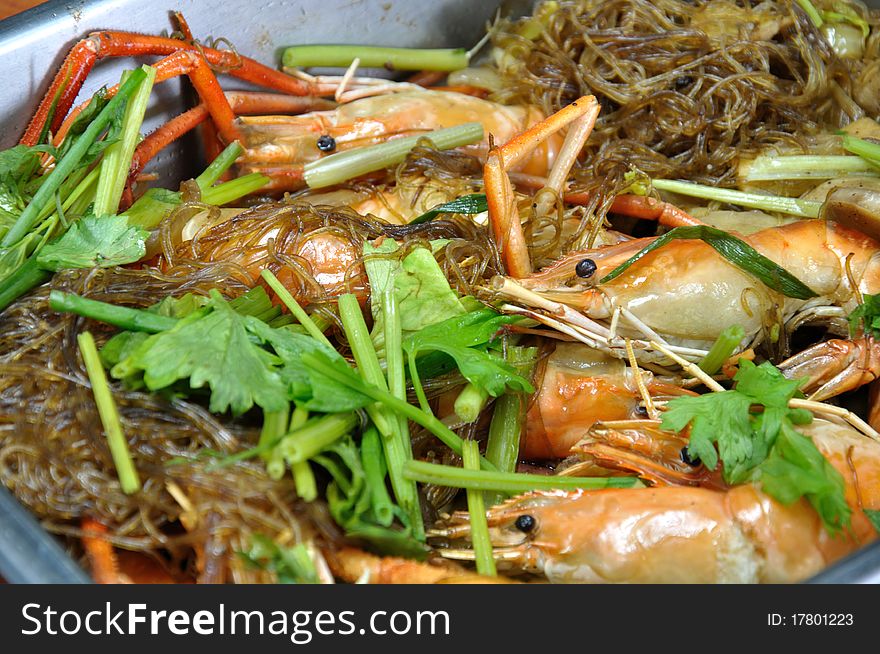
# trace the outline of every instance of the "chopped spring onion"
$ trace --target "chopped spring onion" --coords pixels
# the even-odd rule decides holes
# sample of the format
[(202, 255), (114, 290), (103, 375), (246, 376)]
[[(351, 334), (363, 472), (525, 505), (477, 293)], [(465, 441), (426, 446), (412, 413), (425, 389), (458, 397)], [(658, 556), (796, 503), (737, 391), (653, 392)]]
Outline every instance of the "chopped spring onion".
[(731, 263), (762, 281), (768, 287), (789, 297), (800, 299), (808, 299), (819, 295), (786, 270), (760, 253), (745, 242), (722, 230), (708, 226), (676, 227), (661, 236), (601, 279), (599, 283), (607, 283), (615, 278), (648, 253), (666, 245), (673, 240), (684, 239), (697, 239), (701, 240), (716, 250)]
[(265, 269), (261, 272), (261, 276), (282, 302), (305, 329), (310, 336), (327, 346), (333, 348), (333, 346), (324, 334), (302, 307), (299, 304), (292, 295), (269, 269)]
[(288, 420), (290, 409), (289, 404), (282, 410), (265, 412), (258, 444), (260, 455), (266, 462), (267, 472), (272, 479), (279, 480), (283, 476), (285, 468), (283, 458), (277, 448), (271, 447), (271, 445), (278, 442), (288, 431)]
[(0, 247), (7, 248), (19, 242), (32, 228), (44, 206), (50, 202), (54, 203), (54, 195), (63, 182), (77, 167), (82, 159), (114, 117), (122, 104), (126, 103), (147, 76), (143, 69), (136, 69), (120, 87), (117, 93), (104, 107), (98, 115), (89, 125), (42, 183), (30, 202), (3, 238)]
[(878, 172), (876, 167), (880, 166), (880, 144), (869, 141), (845, 134), (842, 138), (842, 144), (845, 150), (857, 155), (870, 164), (874, 166), (873, 171)]
[(765, 194), (744, 192), (731, 189), (712, 187), (683, 181), (659, 179), (651, 181), (653, 188), (683, 195), (732, 204), (744, 207), (789, 214), (803, 217), (814, 218), (818, 217), (822, 202)]
[(201, 200), (206, 204), (221, 206), (250, 194), (262, 188), (269, 182), (269, 178), (259, 173), (251, 173), (205, 189), (201, 195)]
[[(239, 143), (232, 143), (224, 149), (218, 157), (195, 180), (201, 190), (201, 200), (206, 203), (219, 206), (227, 204), (252, 193), (263, 187), (270, 180), (260, 173), (253, 173), (212, 186), (233, 164), (243, 150)], [(129, 224), (150, 229), (154, 227), (172, 210), (181, 203), (180, 193), (160, 188), (151, 188), (134, 202), (132, 206), (122, 214), (127, 218)]]
[(353, 412), (328, 414), (318, 418), (311, 418), (300, 428), (285, 435), (277, 445), (286, 460), (291, 464), (305, 462), (333, 443), (352, 431), (359, 422), (357, 414)]
[(469, 52), (463, 48), (451, 49), (424, 49), (402, 48), (355, 45), (331, 45), (320, 44), (295, 46), (285, 48), (282, 57), (283, 67), (293, 68), (326, 67), (348, 67), (358, 58), (362, 67), (375, 68), (383, 67), (393, 70), (413, 70), (454, 71), (466, 67), (469, 62)]
[(797, 0), (797, 4), (801, 7), (815, 27), (821, 27), (824, 22), (820, 13), (812, 3), (810, 0)]
[(52, 289), (49, 298), (49, 306), (53, 311), (72, 313), (106, 323), (125, 330), (153, 333), (169, 330), (177, 324), (179, 319), (154, 313), (148, 311), (115, 305), (82, 297), (74, 294)]
[(463, 388), (457, 397), (454, 403), (454, 412), (461, 420), (467, 423), (472, 423), (476, 421), (485, 407), (489, 394), (487, 390), (468, 382)]
[[(314, 473), (308, 461), (291, 463), (291, 469), (294, 479), (297, 495), (305, 501), (308, 502), (314, 501), (318, 495), (317, 487)], [(290, 432), (298, 430), (304, 426), (309, 418), (307, 409), (296, 407), (292, 413), (289, 428)]]
[[(408, 431), (404, 422), (390, 409), (381, 402), (365, 409), (382, 435), (382, 442), (394, 492), (399, 504), (410, 515), (417, 533), (422, 531), (421, 516), (415, 484), (403, 478), (400, 473), (404, 463), (412, 458)], [(401, 402), (406, 402), (389, 393), (388, 386), (356, 296), (344, 293), (338, 300), (340, 318), (360, 374), (364, 381)], [(389, 307), (386, 296), (383, 308), (387, 311), (390, 307), (394, 314), (389, 317), (399, 325), (399, 317), (396, 318), (396, 305)], [(391, 334), (393, 341), (397, 341), (397, 348), (403, 336)], [(402, 371), (402, 348), (399, 363)], [(386, 329), (386, 338), (390, 335)]]
[(132, 494), (140, 491), (141, 483), (129, 451), (123, 432), (118, 412), (93, 338), (90, 332), (86, 331), (77, 335), (78, 345), (84, 362), (100, 417), (123, 492), (127, 494)]
[(731, 357), (745, 336), (745, 332), (741, 325), (732, 325), (723, 330), (713, 345), (708, 353), (698, 365), (705, 373), (712, 375), (719, 371), (727, 359)]
[(51, 274), (40, 267), (35, 256), (31, 256), (11, 275), (4, 280), (0, 289), (0, 312), (22, 295), (50, 278)]
[[(487, 522), (483, 492), (469, 488), (466, 492), (470, 518), (471, 536), (475, 558), (476, 567), (479, 574), (495, 577), (497, 573), (493, 556), (492, 545)], [(465, 470), (479, 473), (479, 447), (477, 442), (468, 440), (463, 443), (463, 465)]]
[(463, 196), (433, 208), (412, 220), (409, 224), (419, 224), (430, 221), (442, 214), (452, 214), (456, 213), (470, 215), (482, 213), (488, 210), (488, 203), (485, 194), (472, 194)]
[(860, 16), (851, 8), (842, 3), (835, 3), (835, 11), (826, 10), (822, 12), (823, 19), (827, 22), (832, 23), (840, 23), (847, 22), (857, 27), (861, 32), (863, 38), (867, 38), (870, 34), (870, 24)]
[(808, 179), (831, 179), (853, 174), (880, 176), (880, 170), (869, 161), (856, 156), (844, 155), (817, 156), (811, 155), (793, 155), (776, 157), (760, 156), (752, 161), (742, 165), (740, 171), (740, 179), (745, 182)]
[[(145, 77), (126, 105), (119, 140), (108, 147), (103, 156), (100, 167), (100, 175), (94, 201), (94, 212), (96, 216), (116, 214), (126, 185), (133, 155), (140, 138), (140, 131), (156, 75), (156, 69), (150, 66), (142, 66)], [(124, 73), (123, 82), (129, 77), (131, 73)]]
[(519, 493), (534, 490), (562, 490), (642, 487), (641, 481), (636, 477), (573, 477), (554, 475), (542, 475), (479, 470), (468, 470), (452, 466), (416, 461), (410, 461), (404, 466), (404, 476), (415, 481), (449, 487), (509, 493)]
[[(462, 439), (434, 416), (427, 414), (418, 408), (396, 397), (375, 385), (366, 383), (352, 371), (332, 365), (326, 357), (311, 353), (307, 353), (302, 356), (302, 361), (316, 371), (358, 392), (386, 405), (393, 411), (403, 415), (410, 420), (420, 425), (436, 436), (456, 453), (461, 454)], [(496, 467), (481, 457), (481, 467), (485, 470), (494, 470)], [(411, 462), (406, 462), (405, 467)]]
[[(407, 418), (400, 414), (396, 414), (397, 428), (392, 430), (391, 439), (383, 439), (386, 463), (395, 495), (401, 507), (410, 514), (411, 523), (417, 538), (421, 538), (424, 533), (423, 521), (418, 496), (418, 490), (414, 482), (402, 478), (402, 465), (405, 461), (412, 460), (412, 447)], [(400, 400), (406, 401), (406, 376), (402, 343), (402, 324), (394, 284), (389, 284), (382, 295), (382, 303), (384, 319), (385, 353), (385, 362), (387, 382), (390, 393)], [(389, 453), (394, 456), (393, 466)]]
[(203, 192), (215, 184), (220, 178), (234, 163), (244, 152), (244, 149), (239, 142), (235, 141), (227, 146), (208, 166), (195, 180), (199, 187)]
[[(495, 400), (486, 449), (486, 458), (502, 472), (514, 472), (517, 464), (524, 417), (524, 397), (522, 393), (513, 393), (509, 391)], [(537, 348), (513, 346), (507, 349), (506, 361), (517, 369), (517, 373), (529, 378), (537, 356)], [(504, 493), (496, 493), (485, 498), (491, 505), (504, 500)]]
[(387, 490), (385, 481), (386, 473), (386, 465), (379, 434), (375, 427), (371, 427), (364, 432), (361, 441), (361, 455), (365, 479), (374, 513), (378, 522), (385, 527), (390, 526), (394, 519), (393, 504)]
[(306, 164), (304, 168), (304, 179), (310, 188), (321, 188), (338, 184), (358, 176), (400, 163), (421, 139), (429, 139), (437, 149), (444, 150), (474, 143), (482, 140), (484, 132), (481, 123), (474, 122), (415, 135), (392, 139), (376, 145), (339, 152)]

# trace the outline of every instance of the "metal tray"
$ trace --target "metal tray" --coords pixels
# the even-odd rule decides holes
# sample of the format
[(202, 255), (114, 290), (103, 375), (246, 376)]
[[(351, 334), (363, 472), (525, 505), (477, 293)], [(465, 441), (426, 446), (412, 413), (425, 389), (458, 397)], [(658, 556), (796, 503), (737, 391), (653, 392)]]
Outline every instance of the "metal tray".
[[(523, 13), (531, 4), (531, 0), (377, 0), (264, 0), (217, 3), (206, 0), (174, 0), (146, 3), (135, 0), (52, 0), (45, 4), (0, 22), (0, 79), (7, 92), (0, 95), (0, 149), (14, 145), (70, 46), (91, 31), (109, 29), (156, 33), (170, 30), (169, 9), (182, 11), (197, 37), (227, 37), (241, 53), (265, 62), (277, 61), (281, 47), (298, 43), (337, 42), (429, 47), (468, 46), (476, 42), (500, 5), (506, 13)], [(0, 483), (0, 575), (15, 583), (87, 583), (88, 577)], [(821, 573), (813, 581), (817, 583), (880, 583), (880, 540)], [(184, 109), (187, 93), (181, 93), (181, 83), (173, 80), (156, 88), (146, 123), (148, 130)], [(186, 156), (186, 141), (162, 155), (151, 167), (170, 183), (193, 171), (199, 163)], [(136, 65), (132, 59), (115, 59), (98, 62), (80, 97), (86, 98), (100, 86), (117, 82), (122, 69)], [(880, 0), (868, 0), (868, 5), (880, 5)], [(235, 88), (225, 79), (224, 86)]]

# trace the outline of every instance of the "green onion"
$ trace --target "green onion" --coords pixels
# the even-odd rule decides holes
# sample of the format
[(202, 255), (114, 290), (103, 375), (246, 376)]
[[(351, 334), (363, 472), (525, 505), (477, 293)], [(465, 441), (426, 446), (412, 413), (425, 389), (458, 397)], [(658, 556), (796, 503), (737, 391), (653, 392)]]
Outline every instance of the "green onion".
[[(517, 464), (524, 419), (524, 396), (520, 393), (507, 392), (495, 400), (486, 449), (486, 458), (502, 472), (514, 472)], [(517, 346), (509, 346), (507, 350), (506, 360), (517, 369), (518, 373), (529, 378), (537, 356), (537, 348)], [(486, 496), (486, 501), (493, 505), (502, 501), (506, 495), (502, 493), (494, 493)]]
[(489, 394), (486, 390), (471, 383), (467, 383), (456, 398), (454, 405), (454, 412), (464, 423), (471, 423), (476, 421), (485, 407)]
[[(407, 419), (399, 414), (392, 418), (397, 420), (397, 427), (393, 431), (390, 439), (383, 439), (385, 455), (393, 489), (399, 505), (409, 514), (415, 537), (421, 539), (424, 534), (424, 528), (416, 484), (402, 477), (402, 467), (405, 462), (412, 459), (412, 448)], [(389, 390), (392, 395), (402, 401), (406, 401), (406, 377), (402, 344), (402, 325), (393, 283), (388, 285), (383, 294), (382, 301), (384, 324), (386, 376)]]
[[(522, 395), (515, 393), (506, 393), (496, 400), (490, 425), (485, 457), (497, 467), (500, 472), (514, 472), (518, 458), (522, 427), (523, 416), (522, 405)], [(491, 506), (504, 500), (505, 494), (497, 493), (486, 499)]]
[(371, 501), (372, 508), (378, 522), (385, 527), (390, 526), (394, 519), (393, 504), (385, 485), (386, 469), (385, 460), (379, 434), (375, 427), (371, 427), (363, 433), (361, 444), (361, 455), (365, 478)]
[(197, 184), (203, 193), (214, 185), (220, 178), (235, 162), (244, 152), (244, 149), (239, 142), (235, 141), (227, 146), (208, 166), (195, 180)]
[(861, 30), (863, 38), (867, 38), (870, 33), (870, 26), (868, 22), (862, 18), (851, 8), (845, 5), (839, 3), (835, 3), (835, 9), (838, 11), (830, 11), (826, 10), (822, 12), (822, 17), (826, 22), (833, 23), (848, 22)]
[(468, 470), (452, 466), (428, 463), (421, 461), (413, 461), (407, 463), (404, 469), (404, 476), (415, 481), (449, 487), (486, 491), (494, 491), (513, 494), (536, 490), (563, 490), (643, 487), (638, 477), (577, 477), (541, 475), (480, 470)]
[(304, 168), (304, 179), (310, 188), (321, 188), (338, 184), (367, 173), (400, 163), (421, 139), (429, 139), (438, 150), (445, 150), (477, 142), (483, 139), (483, 126), (479, 123), (473, 122), (411, 136), (392, 139), (376, 145), (339, 152), (306, 164)]
[(86, 331), (77, 335), (78, 345), (85, 365), (101, 421), (107, 438), (112, 457), (123, 493), (132, 494), (140, 491), (141, 485), (137, 471), (134, 466), (123, 432), (118, 412), (93, 338), (90, 332)]
[(740, 179), (745, 182), (808, 179), (831, 179), (853, 174), (880, 176), (880, 170), (871, 162), (856, 156), (844, 155), (817, 156), (811, 155), (794, 155), (777, 157), (761, 156), (742, 166), (740, 172)]
[[(382, 435), (382, 441), (393, 488), (399, 504), (412, 518), (415, 533), (423, 533), (416, 485), (400, 476), (403, 464), (412, 458), (408, 429), (400, 420), (403, 416), (396, 415), (380, 402), (365, 409)], [(359, 372), (365, 382), (372, 385), (392, 397), (398, 398), (389, 393), (387, 383), (357, 299), (353, 294), (343, 294), (338, 299), (339, 313), (347, 340), (354, 356)], [(389, 335), (388, 322), (395, 322), (399, 328), (399, 318), (394, 304), (391, 316), (386, 316), (386, 339)], [(403, 336), (391, 334), (392, 341), (397, 341), (397, 348), (402, 350), (399, 343)], [(389, 309), (386, 297), (385, 309)], [(405, 431), (401, 432), (401, 423)]]
[(60, 312), (72, 313), (109, 324), (124, 330), (156, 333), (172, 329), (177, 323), (179, 319), (154, 313), (148, 311), (115, 305), (82, 297), (74, 294), (56, 290), (51, 290), (49, 298), (49, 307), (55, 311)]
[[(100, 175), (94, 201), (94, 212), (96, 216), (116, 214), (128, 179), (133, 155), (140, 138), (140, 131), (156, 75), (156, 69), (150, 66), (142, 66), (145, 77), (126, 105), (118, 141), (109, 146), (103, 155), (100, 167)], [(123, 76), (123, 83), (131, 73), (125, 72)]]
[(269, 269), (265, 269), (261, 272), (261, 276), (291, 313), (305, 329), (307, 333), (320, 342), (329, 347), (335, 349), (324, 334), (286, 288)]
[(822, 16), (810, 0), (797, 0), (798, 5), (803, 9), (814, 26), (818, 28), (823, 25), (823, 21)]
[(282, 65), (289, 68), (300, 67), (349, 67), (355, 59), (360, 59), (360, 66), (370, 68), (387, 68), (393, 70), (412, 70), (453, 71), (468, 67), (469, 53), (463, 49), (422, 49), (383, 47), (358, 45), (320, 45), (293, 46), (285, 49), (282, 56)]
[[(267, 177), (258, 173), (253, 173), (213, 186), (206, 186), (201, 188), (202, 184), (220, 177), (236, 159), (232, 156), (240, 146), (233, 144), (226, 148), (204, 172), (196, 179), (202, 190), (201, 198), (204, 203), (218, 206), (227, 204), (252, 193), (260, 189), (269, 181)], [(151, 188), (134, 202), (132, 206), (122, 214), (127, 218), (129, 224), (143, 227), (149, 229), (155, 227), (172, 210), (181, 203), (180, 193), (160, 188)]]
[[(307, 352), (302, 357), (303, 362), (318, 372), (356, 391), (388, 406), (391, 410), (399, 413), (428, 430), (456, 453), (461, 454), (462, 439), (435, 417), (427, 414), (406, 402), (395, 397), (388, 392), (372, 384), (365, 383), (352, 371), (333, 366), (326, 357)], [(495, 466), (481, 458), (481, 465), (483, 469), (494, 470)]]
[[(264, 413), (263, 422), (260, 435), (258, 442), (258, 446), (261, 450), (261, 456), (267, 463), (267, 470), (269, 465), (277, 451), (277, 448), (269, 449), (271, 445), (279, 441), (288, 431), (288, 420), (290, 409), (288, 404), (283, 410), (266, 412)], [(280, 479), (283, 475), (283, 466), (279, 473), (276, 462), (275, 470), (269, 472), (270, 477), (274, 479)]]
[(32, 228), (45, 204), (52, 201), (55, 193), (66, 178), (72, 173), (88, 150), (98, 138), (113, 118), (122, 103), (127, 101), (147, 75), (141, 68), (132, 72), (128, 80), (121, 85), (118, 92), (107, 104), (90, 124), (42, 183), (30, 202), (4, 237), (0, 243), (0, 247), (7, 248), (21, 240)]
[(311, 418), (300, 428), (285, 435), (278, 445), (285, 459), (291, 464), (304, 462), (318, 454), (324, 449), (353, 430), (359, 421), (357, 415), (352, 412), (325, 415), (319, 418)]
[[(308, 461), (291, 463), (291, 471), (294, 479), (297, 495), (305, 501), (308, 502), (314, 501), (318, 495), (316, 482), (314, 473)], [(298, 430), (304, 426), (308, 420), (309, 414), (308, 410), (300, 407), (295, 407), (290, 421), (289, 430), (291, 432)]]
[(176, 207), (180, 204), (180, 193), (161, 188), (150, 188), (125, 211), (121, 215), (125, 216), (129, 225), (142, 227), (146, 229), (154, 228)]
[(51, 277), (51, 273), (44, 270), (37, 264), (37, 256), (34, 252), (25, 263), (17, 268), (14, 273), (4, 280), (0, 289), (0, 312), (19, 297), (30, 290), (46, 281)]
[(814, 218), (818, 217), (822, 202), (765, 194), (744, 192), (731, 189), (712, 187), (682, 181), (658, 179), (651, 182), (652, 186), (656, 189), (704, 199), (732, 204), (745, 207), (805, 217)]
[(645, 255), (677, 239), (699, 239), (712, 247), (731, 263), (757, 278), (770, 288), (787, 296), (798, 299), (808, 299), (819, 295), (783, 268), (761, 254), (745, 242), (722, 230), (708, 226), (676, 227), (655, 240), (600, 280), (604, 284), (614, 279)]
[[(338, 300), (338, 309), (343, 328), (357, 366), (358, 372), (366, 383), (371, 384), (388, 393), (387, 383), (363, 317), (357, 298), (352, 294), (342, 294)], [(365, 408), (379, 430), (386, 439), (394, 440), (393, 435), (397, 422), (394, 416), (387, 413), (379, 406), (375, 405)], [(389, 461), (394, 460), (389, 456)]]
[(485, 194), (471, 194), (459, 197), (449, 202), (437, 206), (427, 211), (409, 222), (409, 224), (419, 224), (431, 221), (438, 216), (444, 214), (455, 214), (472, 215), (481, 213), (488, 210), (488, 202)]
[[(497, 573), (493, 556), (493, 551), (487, 521), (483, 493), (477, 490), (468, 489), (466, 493), (470, 519), (471, 537), (475, 558), (476, 567), (479, 574), (495, 577)], [(463, 466), (466, 471), (480, 473), (479, 458), (479, 447), (476, 441), (464, 441), (463, 446)]]
[(878, 172), (876, 167), (880, 166), (880, 144), (869, 141), (848, 135), (842, 136), (842, 144), (845, 150), (857, 155), (874, 167), (873, 171)]
[(423, 388), (418, 370), (416, 357), (409, 353), (407, 353), (408, 368), (410, 373), (410, 378), (421, 410), (427, 415), (433, 415), (432, 411)]
[(227, 204), (259, 190), (269, 182), (269, 178), (259, 173), (252, 173), (205, 189), (201, 195), (201, 200), (206, 204), (220, 206)]
[(722, 366), (733, 354), (745, 336), (745, 330), (739, 325), (732, 325), (723, 330), (707, 354), (698, 365), (705, 372), (711, 375), (716, 373)]

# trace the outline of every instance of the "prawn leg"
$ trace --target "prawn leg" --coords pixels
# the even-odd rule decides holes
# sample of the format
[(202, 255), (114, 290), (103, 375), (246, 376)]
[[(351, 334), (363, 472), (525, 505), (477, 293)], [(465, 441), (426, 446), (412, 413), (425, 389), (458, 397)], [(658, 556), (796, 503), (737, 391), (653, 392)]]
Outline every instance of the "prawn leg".
[[(500, 250), (509, 274), (515, 277), (526, 277), (532, 270), (527, 247), (516, 207), (512, 183), (508, 175), (509, 171), (528, 157), (543, 142), (558, 131), (581, 118), (587, 123), (574, 131), (582, 146), (591, 131), (599, 112), (599, 105), (594, 96), (586, 96), (569, 105), (502, 145), (490, 150), (484, 168), (484, 180), (489, 216), (495, 240)], [(564, 150), (580, 150), (569, 143), (562, 146)], [(558, 172), (554, 177), (562, 176)]]
[(489, 577), (476, 574), (449, 562), (440, 561), (437, 565), (396, 557), (381, 557), (350, 547), (345, 547), (337, 551), (326, 553), (327, 562), (335, 577), (347, 582), (364, 582), (372, 584), (422, 584), (453, 583), (463, 584), (484, 583), (516, 583), (511, 580), (495, 577)]
[[(298, 79), (235, 53), (202, 46), (179, 39), (116, 31), (102, 31), (93, 33), (73, 46), (50, 86), (46, 95), (36, 111), (20, 142), (25, 145), (36, 145), (47, 128), (54, 133), (58, 131), (87, 77), (97, 61), (109, 57), (156, 55), (166, 57), (182, 51), (194, 54), (211, 66), (222, 70), (233, 76), (256, 85), (295, 95), (321, 95), (322, 88), (304, 80)], [(160, 65), (168, 67), (157, 78), (166, 79), (174, 74), (174, 67), (173, 62)]]
[(106, 526), (93, 518), (85, 517), (81, 522), (83, 533), (81, 541), (91, 568), (92, 577), (97, 584), (123, 584), (140, 583), (163, 584), (177, 583), (176, 581), (157, 561), (137, 552), (122, 551), (122, 560), (108, 538), (108, 530)]
[[(630, 194), (622, 194), (615, 197), (610, 207), (610, 211), (626, 216), (647, 220), (654, 220), (665, 226), (673, 227), (686, 226), (701, 226), (706, 224), (692, 216), (682, 209), (672, 204), (653, 197)], [(533, 189), (547, 188), (551, 181), (547, 178), (519, 173), (512, 173), (510, 176), (513, 182), (520, 186)], [(570, 204), (581, 205), (588, 205), (595, 197), (589, 192), (566, 192), (563, 196), (564, 201)]]
[(807, 378), (807, 383), (800, 389), (809, 394), (811, 400), (822, 401), (872, 382), (880, 376), (880, 344), (871, 335), (852, 340), (834, 339), (814, 345), (782, 362), (779, 367), (785, 376), (791, 379)]

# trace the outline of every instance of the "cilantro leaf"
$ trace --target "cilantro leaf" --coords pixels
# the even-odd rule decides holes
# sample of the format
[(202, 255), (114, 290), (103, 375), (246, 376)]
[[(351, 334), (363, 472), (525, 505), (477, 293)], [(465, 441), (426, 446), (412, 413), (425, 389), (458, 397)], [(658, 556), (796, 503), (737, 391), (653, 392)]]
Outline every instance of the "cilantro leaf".
[(210, 412), (222, 413), (229, 409), (237, 415), (245, 412), (256, 403), (266, 411), (281, 411), (287, 404), (287, 390), (284, 382), (274, 367), (279, 359), (256, 344), (250, 337), (247, 319), (236, 313), (217, 291), (212, 291), (209, 306), (214, 310), (206, 315), (197, 312), (181, 320), (171, 329), (149, 337), (129, 356), (115, 365), (110, 373), (117, 378), (126, 378), (142, 371), (144, 384), (151, 391), (163, 389), (180, 380), (189, 378), (190, 388), (201, 388), (207, 384), (211, 389)]
[(845, 499), (843, 478), (818, 450), (812, 440), (795, 429), (794, 425), (810, 423), (813, 414), (802, 410), (792, 410), (787, 405), (799, 392), (800, 381), (787, 379), (769, 361), (757, 366), (750, 361), (741, 360), (734, 390), (706, 394), (701, 396), (676, 398), (670, 401), (660, 426), (678, 432), (690, 425), (688, 452), (692, 458), (699, 457), (708, 468), (716, 469), (719, 459), (723, 465), (722, 475), (727, 483), (734, 484), (760, 480), (762, 490), (786, 505), (805, 496), (818, 513), (828, 531), (834, 533), (850, 523), (851, 510)]
[(866, 335), (880, 336), (880, 294), (871, 295), (867, 294), (863, 296), (863, 302), (847, 317), (849, 324), (850, 334), (853, 338), (857, 333), (863, 329)]
[(763, 490), (784, 504), (790, 504), (805, 496), (819, 514), (829, 531), (835, 533), (850, 522), (851, 510), (845, 499), (845, 487), (843, 477), (823, 456), (811, 439), (793, 429), (790, 425), (783, 423), (773, 448), (766, 460), (761, 464), (759, 472)]
[(42, 153), (55, 151), (49, 146), (33, 146), (17, 145), (0, 152), (0, 183), (11, 189), (18, 188), (27, 182), (39, 170)]
[[(724, 391), (694, 397), (684, 396), (670, 400), (662, 417), (661, 428), (679, 432), (691, 425), (688, 453), (692, 459), (699, 458), (708, 469), (714, 470), (718, 465), (719, 453), (727, 471), (727, 466), (735, 466), (749, 461), (753, 453), (752, 430), (749, 413), (752, 399), (734, 391)], [(716, 441), (719, 447), (719, 452), (715, 450)]]
[(514, 367), (485, 349), (502, 325), (515, 321), (516, 317), (499, 315), (490, 309), (481, 309), (428, 326), (405, 338), (402, 345), (408, 356), (414, 358), (424, 352), (441, 352), (449, 356), (466, 379), (495, 397), (501, 395), (507, 387), (516, 391), (533, 392), (531, 384), (517, 372)]
[(768, 408), (788, 409), (788, 402), (796, 396), (802, 396), (798, 390), (805, 380), (791, 380), (787, 378), (774, 366), (769, 361), (758, 365), (746, 359), (740, 359), (738, 371), (734, 378), (737, 392), (751, 397), (755, 402), (763, 405)]
[(287, 547), (279, 546), (276, 542), (262, 534), (255, 533), (250, 536), (250, 548), (245, 551), (241, 551), (237, 554), (254, 568), (275, 573), (278, 583), (287, 584), (318, 584), (318, 577), (314, 562), (306, 546), (302, 543)]
[(146, 252), (145, 242), (150, 232), (138, 227), (129, 226), (125, 217), (117, 216), (107, 216), (100, 218), (88, 216), (76, 222), (59, 238), (48, 244), (40, 251), (37, 261), (41, 268), (52, 271), (73, 268), (106, 267), (131, 263), (139, 260)]
[(307, 335), (301, 334), (282, 328), (272, 328), (256, 318), (245, 318), (248, 331), (272, 347), (282, 363), (279, 373), (288, 390), (288, 396), (306, 409), (328, 413), (350, 411), (372, 404), (373, 400), (306, 367), (301, 360), (302, 355), (308, 353), (322, 353), (331, 361), (347, 367), (346, 363), (336, 350)]

